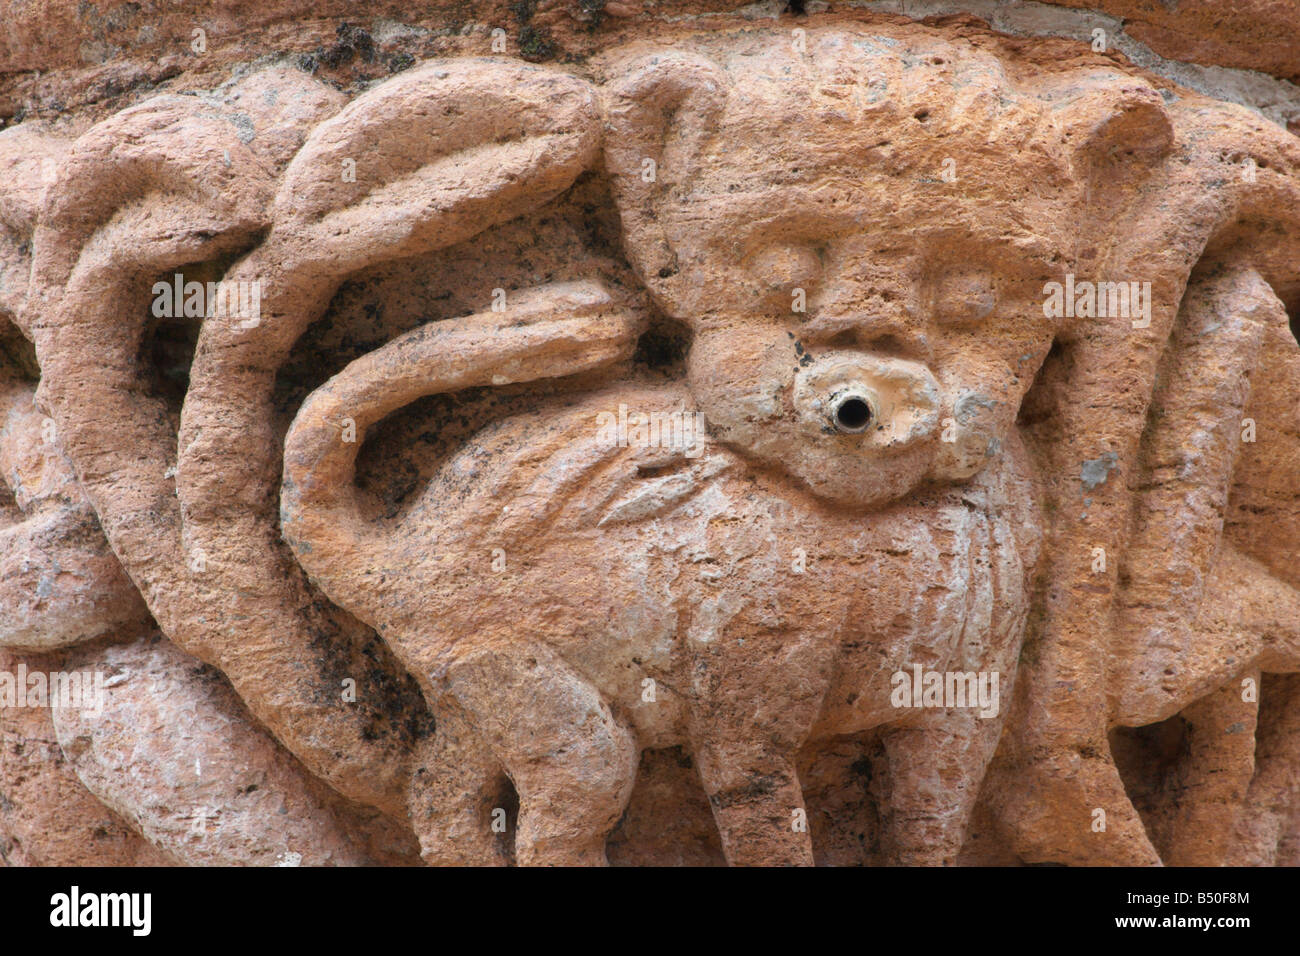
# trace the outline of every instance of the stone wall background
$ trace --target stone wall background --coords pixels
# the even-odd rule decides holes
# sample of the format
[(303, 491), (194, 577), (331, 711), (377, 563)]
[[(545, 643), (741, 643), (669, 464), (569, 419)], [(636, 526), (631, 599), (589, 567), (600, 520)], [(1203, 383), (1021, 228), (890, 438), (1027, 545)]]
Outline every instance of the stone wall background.
[[(0, 119), (9, 124), (29, 116), (48, 120), (71, 114), (105, 115), (160, 89), (211, 89), (242, 66), (269, 58), (289, 60), (354, 92), (423, 58), (485, 53), (494, 29), (505, 29), (513, 52), (532, 62), (574, 62), (631, 38), (652, 35), (657, 25), (756, 22), (823, 12), (864, 11), (928, 22), (967, 17), (978, 18), (1002, 32), (1025, 37), (1062, 37), (1091, 43), (1093, 29), (1106, 30), (1109, 50), (1204, 93), (1271, 111), (1276, 122), (1295, 123), (1300, 111), (1300, 5), (1293, 0), (1129, 0), (1033, 2), (1018, 0), (768, 0), (744, 5), (720, 0), (487, 0), (483, 2), (381, 0), (373, 3), (196, 0), (190, 3), (5, 0), (0, 5)], [(206, 31), (206, 53), (192, 51), (194, 29)]]

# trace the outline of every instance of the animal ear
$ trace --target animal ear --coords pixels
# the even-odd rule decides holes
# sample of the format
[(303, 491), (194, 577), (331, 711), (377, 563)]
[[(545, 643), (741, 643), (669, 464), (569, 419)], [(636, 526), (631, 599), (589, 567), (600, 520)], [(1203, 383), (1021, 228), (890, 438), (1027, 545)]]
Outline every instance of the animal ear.
[(676, 52), (664, 52), (637, 60), (606, 91), (605, 164), (622, 221), (626, 250), (632, 265), (644, 285), (661, 300), (673, 300), (672, 291), (679, 281), (676, 255), (658, 217), (658, 207), (668, 196), (682, 195), (697, 172), (704, 143), (712, 133), (725, 103), (728, 81), (720, 66), (700, 56)]
[(286, 246), (290, 260), (325, 264), (332, 275), (342, 275), (377, 262), (423, 253), (462, 241), (491, 226), (522, 215), (555, 197), (593, 164), (599, 152), (600, 122), (595, 90), (585, 81), (550, 69), (496, 60), (434, 61), (389, 80), (317, 127), (289, 166), (275, 201), (273, 239)]
[(1164, 156), (1172, 147), (1174, 139), (1173, 128), (1160, 93), (1142, 80), (1121, 74), (1095, 73), (1059, 92), (1057, 103), (1062, 115), (1062, 124), (1067, 141), (1084, 164), (1090, 167), (1133, 159), (1150, 163)]

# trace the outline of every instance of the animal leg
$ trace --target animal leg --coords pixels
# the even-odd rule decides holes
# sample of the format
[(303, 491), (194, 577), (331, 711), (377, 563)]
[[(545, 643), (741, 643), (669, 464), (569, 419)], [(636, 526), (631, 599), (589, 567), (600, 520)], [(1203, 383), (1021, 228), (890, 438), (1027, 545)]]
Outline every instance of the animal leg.
[[(831, 640), (826, 636), (765, 630), (746, 618), (750, 610), (742, 610), (728, 626), (693, 639), (693, 697), (690, 713), (690, 735), (701, 779), (720, 833), (723, 850), (730, 866), (813, 865), (814, 859), (802, 790), (794, 764), (794, 756), (807, 738), (821, 708), (827, 680)], [(792, 686), (801, 690), (792, 696)]]
[(447, 691), (463, 709), (514, 783), (520, 800), (515, 856), (520, 865), (606, 865), (605, 840), (626, 809), (635, 778), (640, 752), (631, 731), (616, 718), (600, 693), (553, 651), (544, 645), (522, 643), (508, 647), (486, 647), (472, 651), (449, 666), (445, 679)]
[(409, 816), (420, 842), (422, 857), (427, 864), (458, 866), (503, 865), (506, 861), (501, 843), (493, 829), (493, 815), (499, 804), (498, 796), (503, 778), (499, 765), (458, 707), (448, 702), (436, 710), (436, 732), (418, 744), (408, 797)]
[[(1182, 714), (1188, 725), (1187, 753), (1181, 765), (1173, 815), (1169, 823), (1167, 844), (1162, 855), (1166, 865), (1222, 866), (1230, 850), (1234, 828), (1255, 770), (1255, 734), (1258, 706), (1253, 702), (1243, 702), (1240, 684), (1232, 683), (1186, 707)], [(1257, 671), (1251, 674), (1258, 684), (1260, 675)]]
[(953, 866), (965, 840), (969, 821), (980, 786), (999, 739), (1005, 712), (982, 719), (975, 708), (935, 710), (926, 714), (919, 723), (887, 729), (883, 736), (892, 786), (887, 818), (887, 850), (893, 864), (911, 866)]
[(730, 744), (695, 744), (695, 755), (701, 778), (720, 832), (723, 850), (729, 864), (733, 866), (812, 866), (814, 861), (802, 791), (791, 757), (738, 742)]

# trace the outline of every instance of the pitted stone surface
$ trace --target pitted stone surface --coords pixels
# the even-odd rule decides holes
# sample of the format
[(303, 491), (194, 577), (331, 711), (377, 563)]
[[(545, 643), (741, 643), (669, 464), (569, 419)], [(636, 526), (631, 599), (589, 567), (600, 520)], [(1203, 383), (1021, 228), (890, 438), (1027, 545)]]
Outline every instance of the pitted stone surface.
[[(1300, 142), (1286, 127), (1299, 112), (1276, 4), (1246, 4), (1224, 19), (1193, 3), (1176, 21), (1144, 4), (847, 4), (553, 3), (485, 7), (469, 22), (435, 1), (349, 23), (335, 6), (214, 7), (209, 19), (105, 5), (91, 24), (55, 1), (16, 9), (0, 58), (0, 324), (0, 859), (13, 864), (359, 865), (364, 864), (1294, 864), (1299, 843), (1300, 493), (1300, 348), (1290, 325), (1300, 299)], [(32, 684), (86, 673), (89, 698), (40, 700)], [(1113, 34), (1108, 47), (1078, 29), (1093, 17)]]

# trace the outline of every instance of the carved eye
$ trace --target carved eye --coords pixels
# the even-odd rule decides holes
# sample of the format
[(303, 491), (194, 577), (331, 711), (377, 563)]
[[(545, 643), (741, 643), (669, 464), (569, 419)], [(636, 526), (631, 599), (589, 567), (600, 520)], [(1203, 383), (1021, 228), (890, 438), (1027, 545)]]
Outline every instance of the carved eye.
[(992, 275), (987, 269), (953, 271), (941, 276), (936, 285), (934, 304), (936, 317), (943, 322), (956, 325), (972, 324), (988, 316), (996, 306), (996, 295)]
[[(820, 277), (822, 269), (821, 257), (815, 248), (806, 244), (780, 244), (766, 247), (753, 256), (748, 266), (750, 272), (756, 279), (767, 303), (776, 310), (799, 312), (800, 299), (807, 300)], [(803, 290), (803, 296), (798, 296), (798, 290)]]

